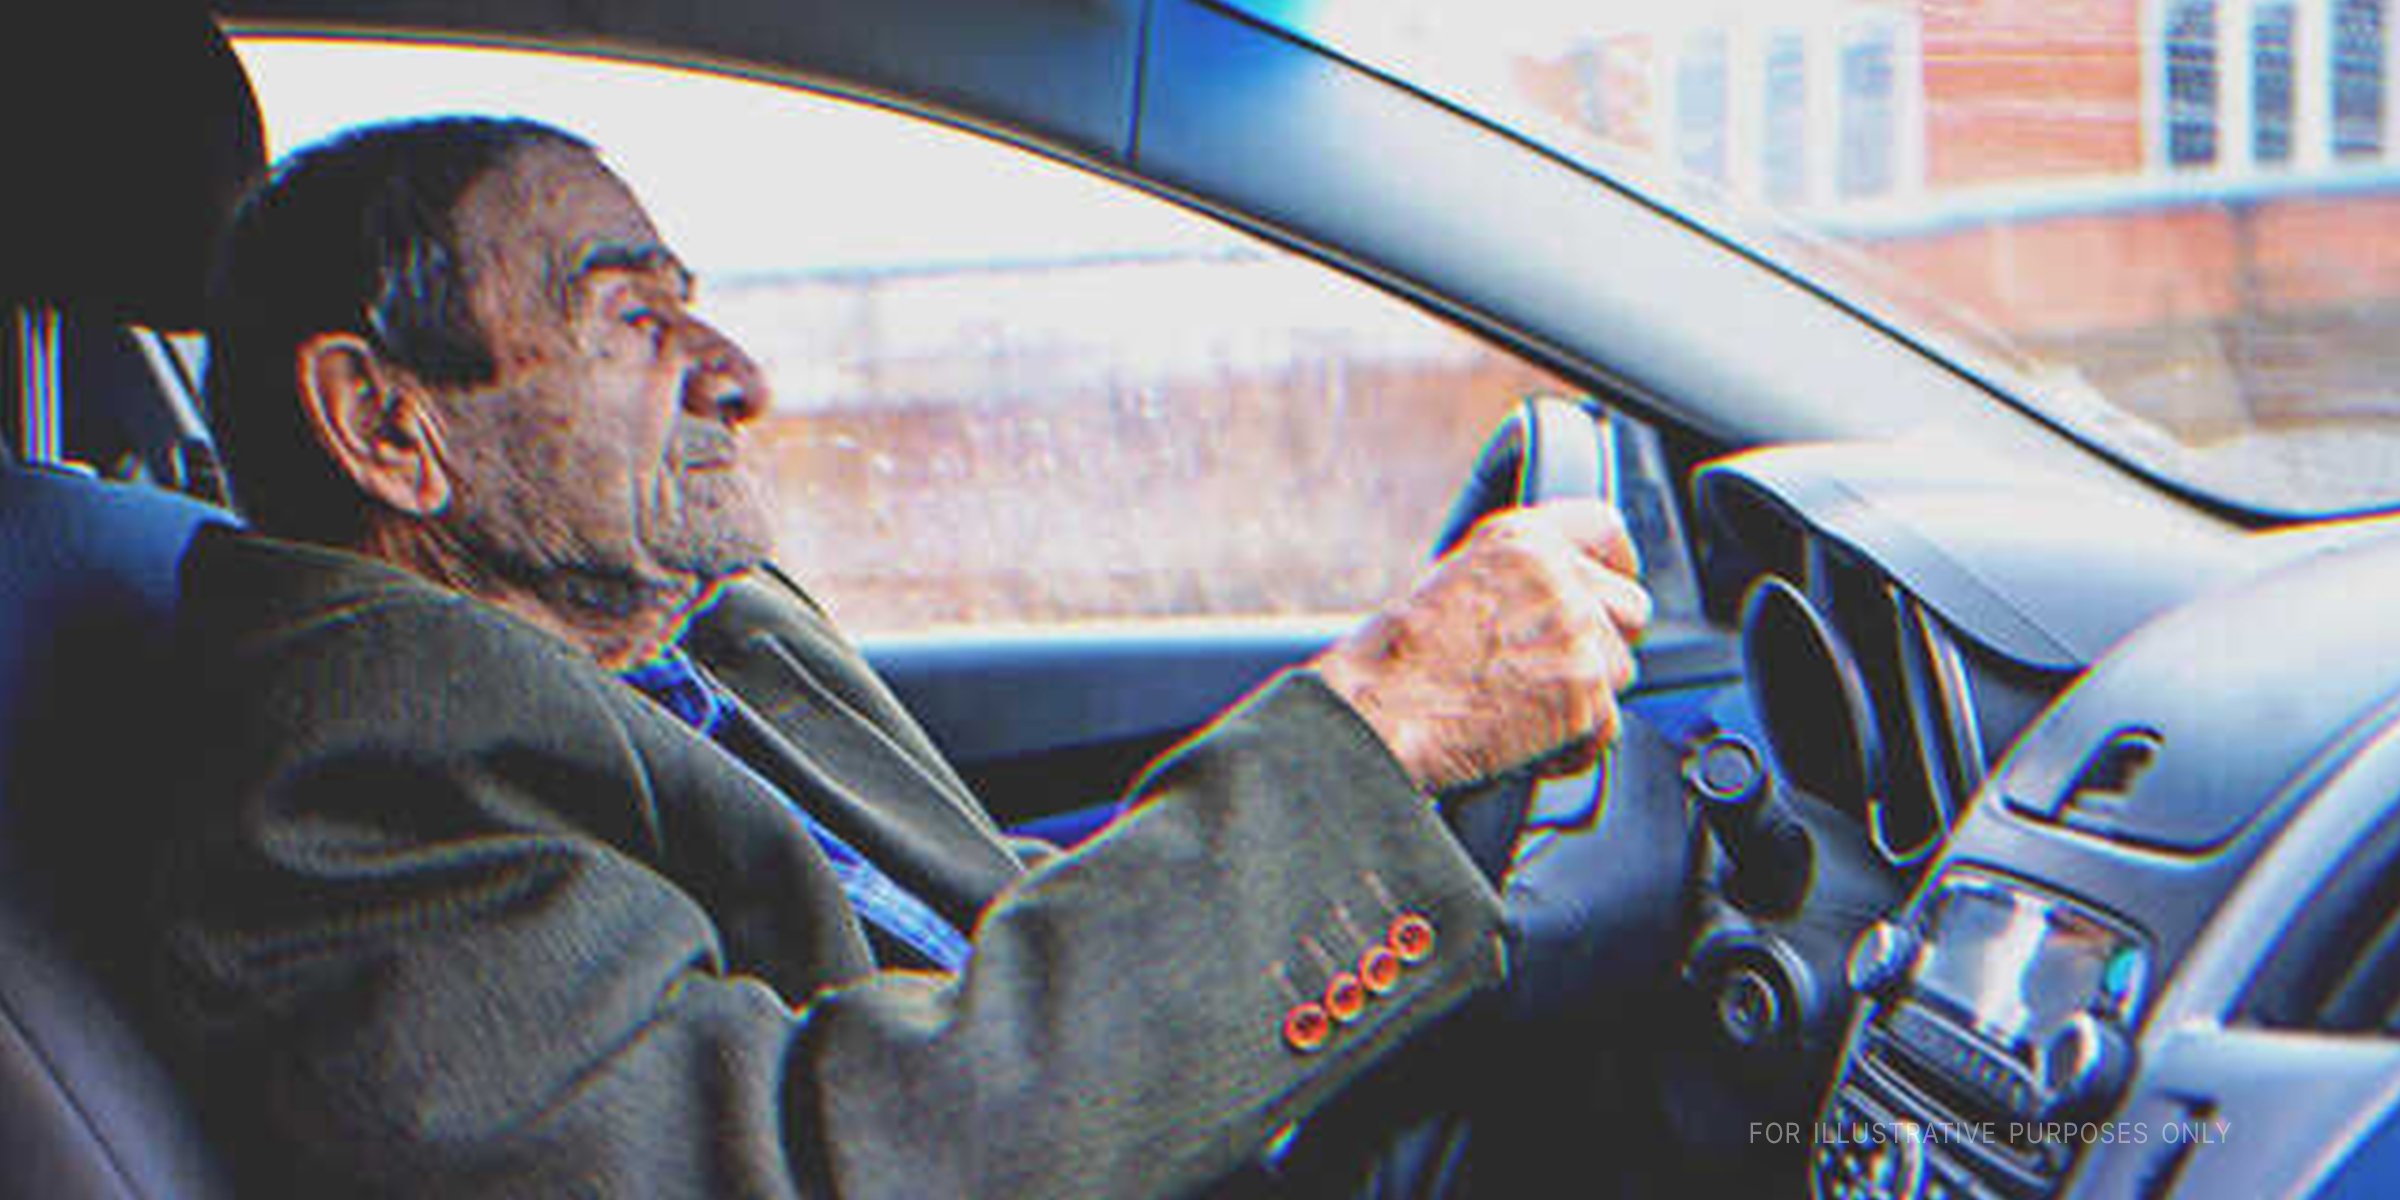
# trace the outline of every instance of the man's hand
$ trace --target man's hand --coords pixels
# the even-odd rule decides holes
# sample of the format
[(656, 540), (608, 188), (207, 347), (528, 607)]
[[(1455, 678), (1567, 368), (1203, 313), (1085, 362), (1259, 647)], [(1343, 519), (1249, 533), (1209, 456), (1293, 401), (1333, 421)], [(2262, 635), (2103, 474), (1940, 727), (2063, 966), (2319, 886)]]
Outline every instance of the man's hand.
[(1484, 520), (1410, 592), (1312, 663), (1325, 681), (1363, 716), (1419, 786), (1430, 794), (1487, 778), (1539, 758), (1546, 774), (1583, 770), (1616, 734), (1619, 717), (1615, 696), (1632, 682), (1636, 664), (1630, 644), (1651, 618), (1651, 600), (1639, 583), (1637, 558), (1618, 511), (1599, 500), (1573, 500), (1505, 511)]

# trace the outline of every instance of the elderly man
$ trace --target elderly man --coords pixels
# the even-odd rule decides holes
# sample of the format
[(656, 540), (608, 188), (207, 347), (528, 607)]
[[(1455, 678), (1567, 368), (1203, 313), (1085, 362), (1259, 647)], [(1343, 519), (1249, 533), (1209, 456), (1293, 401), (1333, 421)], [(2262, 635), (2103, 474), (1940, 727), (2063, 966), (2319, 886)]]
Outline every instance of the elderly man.
[(1499, 900), (1444, 827), (1431, 796), (1529, 761), (1566, 762), (1611, 736), (1648, 604), (1617, 518), (1598, 502), (1551, 505), (1490, 520), (1417, 588), (1305, 668), (1284, 673), (1142, 779), (1127, 817), (1078, 853), (1045, 855), (1006, 839), (823, 616), (773, 570), (743, 431), (769, 404), (756, 364), (690, 310), (694, 284), (627, 189), (572, 136), (528, 123), (461, 119), (367, 129), (296, 156), (247, 202), (228, 241), (212, 335), (212, 413), (254, 532), (203, 537), (185, 566), (197, 750), (157, 872), (161, 1015), (250, 1183), (272, 1194), (1098, 1196), (1189, 1194), (1239, 1174), (1351, 1081), (1503, 974)]

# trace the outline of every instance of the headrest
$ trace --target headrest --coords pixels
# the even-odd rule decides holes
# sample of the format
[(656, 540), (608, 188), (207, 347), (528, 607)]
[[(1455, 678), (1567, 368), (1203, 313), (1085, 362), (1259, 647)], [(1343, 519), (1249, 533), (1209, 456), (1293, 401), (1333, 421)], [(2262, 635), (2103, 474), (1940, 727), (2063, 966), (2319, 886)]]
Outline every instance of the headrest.
[(8, 160), (9, 221), (0, 224), (0, 302), (46, 304), (86, 315), (166, 329), (195, 329), (201, 322), (209, 263), (219, 231), (246, 186), (264, 169), (264, 143), (257, 103), (238, 60), (199, 0), (66, 0), (22, 6), (8, 17), (0, 37), (0, 152)]

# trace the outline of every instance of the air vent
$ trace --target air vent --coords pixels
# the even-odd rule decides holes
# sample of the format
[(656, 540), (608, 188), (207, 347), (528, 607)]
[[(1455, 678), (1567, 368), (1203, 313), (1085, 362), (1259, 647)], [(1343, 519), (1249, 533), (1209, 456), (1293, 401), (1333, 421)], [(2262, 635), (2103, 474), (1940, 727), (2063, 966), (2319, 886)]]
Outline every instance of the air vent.
[[(2163, 736), (2151, 728), (2129, 727), (2113, 731), (2088, 757), (2072, 778), (2047, 805), (2018, 800), (2011, 805), (2039, 819), (2056, 821), (2105, 836), (2127, 836), (2140, 826), (2128, 818), (2138, 782), (2158, 762), (2164, 746)], [(2144, 840), (2137, 835), (2128, 840)]]
[(2400, 817), (2390, 818), (2354, 847), (2289, 926), (2249, 989), (2240, 1010), (2241, 1019), (2269, 1027), (2317, 1031), (2400, 1033)]

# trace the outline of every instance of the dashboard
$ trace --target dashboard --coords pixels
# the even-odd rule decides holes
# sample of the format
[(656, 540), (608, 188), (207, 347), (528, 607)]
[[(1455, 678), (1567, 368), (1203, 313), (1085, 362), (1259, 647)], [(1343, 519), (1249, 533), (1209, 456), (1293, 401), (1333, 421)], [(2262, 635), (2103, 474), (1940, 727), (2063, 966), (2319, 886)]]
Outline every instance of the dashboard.
[[(2400, 620), (2400, 524), (2361, 521), (2294, 534), (2247, 535), (2190, 523), (2183, 516), (1894, 445), (1781, 447), (1710, 464), (1696, 482), (1706, 571), (1734, 595), (1758, 745), (1705, 748), (1686, 772), (1716, 842), (1714, 884), (1685, 970), (1732, 1043), (1781, 1048), (1810, 1081), (1814, 1121), (1790, 1132), (1821, 1200), (2384, 1194), (2400, 1177)], [(1755, 830), (1795, 825), (1807, 887), (1774, 891), (1741, 878), (1789, 868), (1792, 847)], [(1744, 754), (1777, 791), (1756, 799)]]

